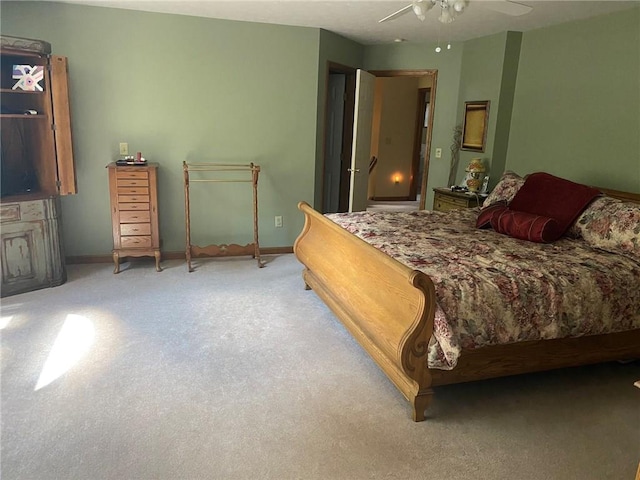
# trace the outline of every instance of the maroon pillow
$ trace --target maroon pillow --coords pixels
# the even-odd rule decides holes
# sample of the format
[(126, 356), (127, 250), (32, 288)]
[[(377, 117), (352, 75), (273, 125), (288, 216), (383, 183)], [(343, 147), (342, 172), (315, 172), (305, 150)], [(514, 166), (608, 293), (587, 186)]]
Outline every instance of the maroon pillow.
[(499, 213), (507, 209), (506, 202), (497, 202), (481, 210), (477, 218), (476, 223), (476, 228), (482, 229), (491, 227), (491, 219), (494, 213), (498, 212)]
[(563, 233), (557, 221), (551, 218), (513, 210), (506, 208), (501, 212), (495, 210), (490, 222), (492, 227), (496, 232), (508, 235), (515, 238), (541, 243), (548, 243), (557, 240)]
[(528, 176), (523, 185), (518, 191), (509, 205), (510, 210), (524, 212), (554, 219), (560, 229), (560, 236), (566, 231), (593, 199), (602, 193), (598, 190), (588, 186), (576, 183), (542, 172), (538, 172)]

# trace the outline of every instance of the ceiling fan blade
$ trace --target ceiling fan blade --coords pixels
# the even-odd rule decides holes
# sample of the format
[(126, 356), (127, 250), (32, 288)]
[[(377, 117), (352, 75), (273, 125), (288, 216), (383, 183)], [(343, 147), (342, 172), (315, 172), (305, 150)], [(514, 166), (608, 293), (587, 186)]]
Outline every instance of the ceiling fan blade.
[(411, 4), (408, 5), (393, 13), (379, 20), (379, 23), (394, 19), (406, 13), (411, 10), (413, 5)]
[(487, 8), (507, 15), (514, 16), (519, 16), (524, 15), (530, 12), (533, 8), (527, 5), (507, 0), (500, 1), (478, 2), (478, 3)]

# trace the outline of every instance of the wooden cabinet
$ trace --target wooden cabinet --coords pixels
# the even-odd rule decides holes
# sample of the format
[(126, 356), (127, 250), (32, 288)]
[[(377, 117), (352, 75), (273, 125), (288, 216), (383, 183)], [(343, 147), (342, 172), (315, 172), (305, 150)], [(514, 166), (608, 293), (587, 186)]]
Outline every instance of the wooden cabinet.
[(64, 267), (64, 259), (60, 236), (59, 215), (59, 197), (51, 197), (44, 199), (37, 199), (28, 201), (2, 202), (0, 209), (1, 232), (0, 237), (1, 246), (0, 253), (2, 262), (2, 288), (1, 292), (3, 297), (47, 287), (58, 286), (66, 281), (66, 271)]
[(434, 188), (434, 200), (433, 211), (446, 211), (465, 208), (472, 208), (478, 206), (481, 202), (481, 197), (475, 195), (462, 192), (455, 192), (448, 188)]
[(2, 265), (2, 296), (58, 285), (67, 280), (61, 245), (59, 195), (75, 194), (77, 190), (74, 164), (69, 103), (68, 66), (67, 57), (51, 55), (51, 44), (38, 40), (17, 38), (2, 35), (0, 39), (0, 120), (1, 124), (0, 189), (1, 227), (0, 254)]
[[(42, 198), (60, 194), (65, 195), (77, 193), (72, 144), (68, 82), (68, 62), (66, 57), (50, 55), (50, 45), (45, 42), (2, 36), (0, 71), (0, 117), (2, 124), (1, 138), (2, 152), (1, 192), (3, 200), (20, 200), (26, 196)], [(34, 78), (42, 77), (34, 91), (14, 88), (19, 81), (19, 74), (26, 71), (25, 67), (40, 67), (41, 73), (34, 74)], [(20, 50), (20, 48), (31, 48), (31, 50)]]
[(114, 273), (119, 273), (120, 257), (134, 257), (151, 256), (155, 257), (156, 271), (161, 271), (160, 264), (161, 259), (158, 218), (157, 191), (157, 163), (151, 163), (143, 165), (119, 166), (111, 162), (108, 166), (113, 238), (113, 258), (115, 266)]

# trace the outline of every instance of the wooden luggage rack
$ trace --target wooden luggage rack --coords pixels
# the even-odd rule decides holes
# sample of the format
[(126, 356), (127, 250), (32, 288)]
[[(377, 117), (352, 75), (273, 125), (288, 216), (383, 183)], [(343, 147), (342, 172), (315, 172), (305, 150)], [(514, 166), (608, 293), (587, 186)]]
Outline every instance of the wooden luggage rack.
[[(183, 162), (185, 202), (186, 242), (186, 259), (189, 272), (194, 272), (191, 263), (191, 258), (234, 256), (250, 255), (257, 259), (258, 267), (262, 269), (264, 265), (260, 258), (260, 253), (258, 237), (258, 209), (257, 186), (260, 167), (251, 163), (247, 165), (231, 164), (199, 163), (191, 163)], [(195, 182), (218, 183), (251, 183), (253, 194), (253, 224), (254, 242), (244, 246), (233, 244), (210, 245), (203, 247), (191, 244), (190, 219), (190, 184)], [(212, 172), (213, 178), (189, 178), (190, 172)], [(216, 176), (215, 173), (228, 173), (237, 172), (240, 178), (223, 178), (223, 176)], [(247, 178), (241, 178), (245, 174), (249, 174)]]

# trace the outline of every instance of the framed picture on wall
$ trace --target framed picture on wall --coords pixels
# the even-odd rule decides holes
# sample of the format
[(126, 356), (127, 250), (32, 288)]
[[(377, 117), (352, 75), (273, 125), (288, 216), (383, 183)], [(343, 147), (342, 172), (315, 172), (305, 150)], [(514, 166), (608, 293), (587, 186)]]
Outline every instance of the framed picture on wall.
[(488, 122), (489, 107), (490, 101), (473, 101), (465, 102), (464, 120), (461, 144), (461, 149), (466, 150), (480, 152), (484, 152), (485, 148)]

